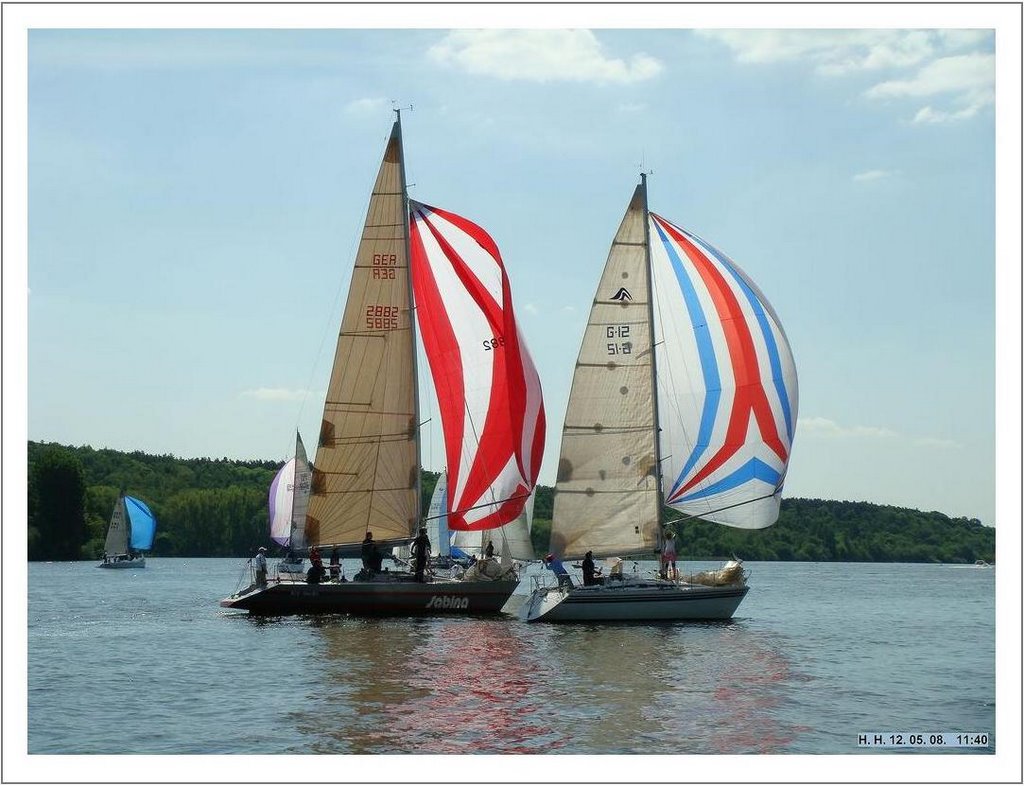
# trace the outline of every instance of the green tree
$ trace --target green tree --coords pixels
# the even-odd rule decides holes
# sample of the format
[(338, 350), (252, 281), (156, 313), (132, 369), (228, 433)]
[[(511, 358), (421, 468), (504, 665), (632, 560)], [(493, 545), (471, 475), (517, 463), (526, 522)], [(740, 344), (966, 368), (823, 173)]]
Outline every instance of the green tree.
[(82, 547), (86, 540), (85, 505), (85, 482), (81, 463), (74, 453), (60, 446), (51, 446), (38, 456), (30, 470), (29, 516), (30, 522), (29, 559), (75, 560), (82, 557)]

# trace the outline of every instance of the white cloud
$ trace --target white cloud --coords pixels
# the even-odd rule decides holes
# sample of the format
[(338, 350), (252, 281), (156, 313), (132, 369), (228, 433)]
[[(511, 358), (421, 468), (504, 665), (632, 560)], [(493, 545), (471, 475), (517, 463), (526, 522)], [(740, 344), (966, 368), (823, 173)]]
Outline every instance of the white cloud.
[(539, 308), (533, 303), (527, 303), (524, 307), (524, 311), (530, 314), (535, 314), (539, 313)]
[(976, 53), (936, 59), (924, 66), (911, 79), (892, 80), (881, 83), (868, 90), (865, 94), (870, 98), (931, 96), (946, 93), (976, 93), (990, 91), (994, 86), (995, 64), (994, 54), (986, 53)]
[(934, 32), (917, 30), (699, 30), (698, 35), (727, 44), (740, 63), (773, 63), (799, 61), (810, 62), (820, 74), (836, 76), (854, 72), (913, 65), (933, 55), (936, 45), (942, 45)]
[(821, 77), (836, 78), (862, 73), (890, 72), (891, 77), (869, 88), (864, 94), (866, 98), (917, 101), (923, 98), (941, 97), (950, 104), (945, 107), (926, 106), (918, 109), (913, 118), (914, 123), (938, 123), (969, 119), (994, 102), (995, 61), (991, 50), (994, 35), (988, 30), (699, 30), (699, 35), (726, 44), (740, 63), (763, 64), (798, 62), (810, 65)]
[(922, 447), (946, 449), (962, 447), (956, 441), (944, 438), (926, 437), (910, 437), (887, 428), (882, 427), (861, 425), (845, 426), (827, 418), (819, 417), (800, 417), (798, 421), (798, 432), (815, 436), (838, 439), (873, 439), (900, 440)]
[(390, 106), (390, 101), (385, 98), (373, 98), (367, 97), (353, 100), (348, 103), (345, 107), (345, 111), (349, 114), (363, 116), (379, 114)]
[(989, 53), (975, 53), (936, 59), (923, 67), (910, 78), (890, 80), (873, 86), (864, 94), (870, 99), (939, 97), (948, 97), (952, 104), (949, 109), (935, 108), (930, 105), (921, 108), (914, 116), (914, 123), (941, 123), (968, 119), (994, 103), (995, 57)]
[(870, 182), (893, 177), (897, 175), (899, 171), (891, 170), (874, 169), (855, 174), (852, 178), (854, 182)]
[(250, 390), (246, 390), (241, 392), (240, 396), (244, 398), (252, 398), (265, 401), (302, 401), (311, 395), (310, 391), (298, 389), (274, 388), (268, 388), (264, 387)]
[(899, 435), (895, 432), (886, 428), (859, 425), (851, 426), (843, 426), (830, 419), (819, 417), (798, 418), (798, 431), (809, 432), (822, 436), (841, 438), (851, 437), (872, 438), (892, 438)]
[(630, 83), (649, 79), (662, 72), (662, 64), (644, 53), (634, 53), (626, 60), (607, 56), (596, 36), (589, 30), (493, 30), (453, 30), (440, 42), (429, 49), (428, 56), (435, 62), (455, 67), (475, 75), (496, 77), (500, 79), (543, 82), (562, 81), (608, 83)]

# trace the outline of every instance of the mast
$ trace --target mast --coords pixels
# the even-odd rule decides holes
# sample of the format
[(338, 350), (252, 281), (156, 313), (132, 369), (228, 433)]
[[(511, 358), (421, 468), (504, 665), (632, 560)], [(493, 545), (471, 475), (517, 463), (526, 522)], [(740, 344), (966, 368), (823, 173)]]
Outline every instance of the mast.
[(416, 519), (418, 523), (422, 518), (422, 476), (421, 431), (417, 347), (417, 330), (415, 313), (416, 305), (414, 297), (412, 274), (410, 234), (409, 226), (410, 220), (409, 202), (401, 126), (401, 110), (395, 108), (399, 152), (400, 188), (402, 193), (403, 215), (403, 236), (406, 264), (406, 273), (409, 295), (409, 316), (411, 347), (414, 414), (415, 431), (414, 435), (416, 460), (415, 471)]
[(646, 173), (640, 172), (641, 183), (643, 214), (645, 261), (647, 272), (648, 325), (651, 338), (651, 356), (650, 360), (651, 378), (651, 390), (654, 434), (655, 462), (654, 467), (658, 501), (657, 514), (658, 521), (656, 550), (660, 553), (663, 536), (660, 524), (661, 516), (661, 508), (664, 503), (663, 486), (661, 468), (660, 425), (658, 402), (655, 325), (654, 320), (653, 285), (653, 269), (650, 246), (649, 218)]

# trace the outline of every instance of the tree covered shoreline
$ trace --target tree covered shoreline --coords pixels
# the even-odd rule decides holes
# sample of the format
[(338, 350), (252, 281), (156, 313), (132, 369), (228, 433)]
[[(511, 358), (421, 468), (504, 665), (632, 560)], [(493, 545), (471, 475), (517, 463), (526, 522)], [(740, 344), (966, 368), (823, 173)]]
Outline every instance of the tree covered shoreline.
[[(101, 557), (107, 525), (120, 489), (147, 502), (159, 521), (153, 555), (173, 557), (226, 557), (251, 555), (258, 545), (271, 545), (268, 535), (267, 493), (280, 462), (200, 458), (181, 459), (171, 456), (28, 441), (28, 559), (33, 560), (95, 559)], [(674, 524), (680, 558), (707, 559), (735, 556), (752, 561), (933, 562), (971, 564), (978, 560), (995, 562), (995, 530), (973, 519), (863, 502), (785, 498), (778, 523), (765, 530), (744, 531), (694, 519)], [(540, 485), (535, 502), (533, 540), (538, 554), (546, 553), (554, 489)], [(437, 479), (437, 473), (423, 471), (424, 509)], [(668, 523), (680, 515), (666, 508), (662, 519)]]

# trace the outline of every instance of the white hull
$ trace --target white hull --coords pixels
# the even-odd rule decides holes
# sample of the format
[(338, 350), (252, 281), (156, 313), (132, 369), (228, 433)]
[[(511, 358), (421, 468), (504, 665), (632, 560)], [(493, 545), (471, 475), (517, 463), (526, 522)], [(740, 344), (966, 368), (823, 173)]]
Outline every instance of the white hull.
[(144, 568), (146, 563), (145, 557), (134, 557), (136, 558), (116, 561), (110, 561), (99, 564), (97, 567), (111, 569)]
[(662, 581), (640, 581), (608, 584), (588, 587), (543, 587), (535, 590), (522, 608), (521, 617), (528, 622), (644, 621), (663, 620), (722, 620), (731, 618), (749, 589), (744, 584), (718, 587)]

